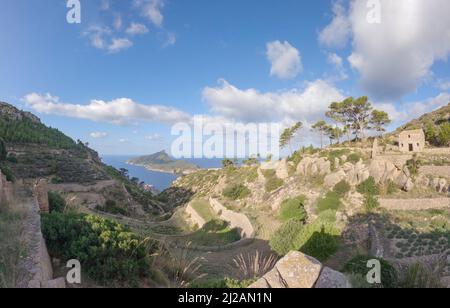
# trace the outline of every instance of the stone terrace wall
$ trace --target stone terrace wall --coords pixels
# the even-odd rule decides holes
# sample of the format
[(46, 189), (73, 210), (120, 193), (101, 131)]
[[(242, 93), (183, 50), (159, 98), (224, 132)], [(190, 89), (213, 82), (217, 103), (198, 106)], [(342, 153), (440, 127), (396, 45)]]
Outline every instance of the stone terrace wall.
[(429, 199), (379, 199), (380, 206), (388, 210), (414, 210), (416, 211), (432, 209), (437, 209), (450, 208), (450, 198), (433, 198)]
[(241, 238), (251, 238), (255, 236), (255, 231), (250, 221), (246, 215), (239, 213), (234, 212), (226, 208), (216, 199), (210, 198), (210, 204), (215, 213), (222, 219), (230, 223), (230, 227), (239, 229), (241, 233)]
[(185, 212), (190, 216), (191, 223), (194, 225), (196, 225), (200, 228), (202, 228), (206, 223), (206, 222), (197, 212), (191, 205), (190, 203), (186, 208)]
[(450, 166), (421, 166), (419, 170), (420, 175), (437, 177), (441, 177), (450, 178)]
[(13, 195), (13, 184), (9, 182), (6, 180), (6, 176), (1, 173), (1, 170), (0, 172), (0, 202), (3, 202), (7, 203), (12, 201)]

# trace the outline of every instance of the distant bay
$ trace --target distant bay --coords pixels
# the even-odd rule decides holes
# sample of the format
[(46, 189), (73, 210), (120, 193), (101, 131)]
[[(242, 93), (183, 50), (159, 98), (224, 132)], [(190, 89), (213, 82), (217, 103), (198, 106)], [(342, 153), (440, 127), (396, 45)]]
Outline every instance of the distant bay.
[[(142, 181), (149, 185), (153, 185), (157, 190), (162, 191), (170, 187), (173, 182), (179, 177), (174, 174), (165, 173), (150, 171), (143, 167), (138, 166), (130, 165), (125, 162), (131, 159), (136, 157), (134, 156), (113, 156), (107, 155), (102, 157), (103, 162), (116, 168), (117, 169), (124, 168), (129, 171), (129, 176), (138, 178)], [(220, 168), (222, 159), (186, 159), (185, 161), (189, 162), (198, 166), (202, 168)]]

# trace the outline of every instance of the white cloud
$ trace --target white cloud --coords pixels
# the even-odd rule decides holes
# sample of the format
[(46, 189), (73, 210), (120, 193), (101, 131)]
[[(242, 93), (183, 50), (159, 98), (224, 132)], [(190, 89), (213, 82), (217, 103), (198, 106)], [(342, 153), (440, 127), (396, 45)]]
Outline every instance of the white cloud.
[(132, 43), (129, 39), (121, 38), (113, 38), (111, 41), (111, 42), (107, 47), (108, 52), (112, 53), (116, 53), (129, 48), (133, 46), (133, 41)]
[(313, 82), (308, 82), (303, 89), (294, 89), (285, 91), (262, 93), (255, 89), (251, 89), (241, 90), (224, 80), (219, 80), (219, 86), (214, 88), (208, 87), (203, 90), (203, 100), (210, 105), (212, 111), (227, 118), (239, 121), (250, 122), (273, 121), (315, 121), (318, 117), (322, 117), (331, 102), (342, 100), (344, 97), (340, 91), (325, 81), (321, 80), (317, 80)]
[(348, 78), (348, 76), (344, 66), (344, 62), (342, 58), (338, 55), (335, 53), (329, 53), (327, 57), (327, 61), (332, 65), (333, 65), (337, 72), (339, 76), (336, 78), (339, 80), (344, 80)]
[(145, 34), (149, 32), (149, 30), (144, 24), (136, 23), (131, 23), (129, 27), (126, 29), (126, 33), (130, 35), (134, 35)]
[(443, 80), (441, 79), (437, 81), (437, 86), (440, 90), (445, 91), (446, 91), (450, 90), (450, 80)]
[(107, 137), (109, 135), (105, 132), (94, 132), (90, 133), (90, 136), (95, 139), (99, 139)]
[(450, 93), (445, 93), (443, 92), (435, 97), (429, 98), (422, 101), (408, 102), (403, 104), (399, 106), (389, 103), (384, 103), (374, 104), (375, 108), (386, 111), (393, 120), (396, 125), (400, 125), (407, 121), (417, 118), (423, 115), (423, 114), (431, 112), (449, 104), (450, 102)]
[(114, 24), (113, 22), (114, 27), (116, 30), (120, 30), (122, 27), (123, 23), (122, 16), (119, 14), (117, 14), (114, 19)]
[(342, 0), (334, 2), (332, 10), (333, 10), (333, 19), (331, 23), (320, 32), (319, 37), (319, 42), (323, 45), (329, 47), (335, 47), (340, 48), (344, 47), (347, 43), (350, 37), (351, 31), (351, 26), (346, 14), (346, 9)]
[(320, 35), (319, 40), (327, 45), (345, 45), (348, 37), (340, 27), (334, 26), (340, 23), (345, 24), (344, 18), (350, 25), (353, 51), (348, 59), (353, 68), (357, 70), (361, 76), (361, 82), (364, 88), (373, 96), (378, 99), (395, 99), (414, 91), (432, 74), (431, 70), (434, 63), (440, 60), (446, 60), (450, 53), (450, 19), (448, 15), (450, 8), (450, 0), (433, 0), (429, 1), (417, 0), (380, 0), (381, 14), (381, 23), (368, 23), (367, 16), (371, 9), (367, 7), (367, 1), (351, 0), (349, 11), (345, 14), (345, 8), (341, 7), (332, 22)]
[(161, 141), (163, 139), (161, 135), (156, 133), (155, 134), (149, 135), (144, 138), (148, 140), (151, 141)]
[(162, 10), (164, 6), (164, 1), (162, 0), (135, 0), (134, 2), (136, 6), (140, 9), (143, 15), (144, 16), (157, 27), (162, 27), (164, 19), (164, 17), (162, 13)]
[(120, 139), (119, 140), (120, 143), (124, 143), (128, 142), (128, 140), (124, 138)]
[(23, 99), (29, 107), (38, 112), (46, 114), (52, 114), (101, 122), (105, 122), (123, 125), (124, 124), (132, 124), (141, 121), (172, 123), (189, 120), (189, 115), (175, 108), (157, 105), (147, 105), (139, 104), (128, 98), (120, 98), (107, 102), (100, 100), (92, 100), (88, 105), (83, 105), (60, 102), (58, 97), (53, 96), (49, 94), (43, 95), (32, 93), (25, 96)]
[(177, 41), (177, 37), (175, 33), (169, 32), (168, 34), (167, 32), (166, 42), (165, 40), (164, 47), (166, 47), (170, 46), (175, 45), (175, 44)]
[(274, 41), (268, 43), (266, 47), (266, 55), (271, 64), (271, 76), (275, 76), (282, 79), (290, 79), (296, 77), (302, 70), (302, 66), (300, 52), (295, 48), (288, 42), (286, 41), (283, 43), (279, 41)]
[(92, 46), (98, 49), (105, 50), (111, 53), (116, 53), (129, 48), (133, 46), (133, 42), (128, 39), (124, 38), (110, 38), (113, 32), (109, 27), (91, 26), (82, 34), (88, 37), (90, 41)]

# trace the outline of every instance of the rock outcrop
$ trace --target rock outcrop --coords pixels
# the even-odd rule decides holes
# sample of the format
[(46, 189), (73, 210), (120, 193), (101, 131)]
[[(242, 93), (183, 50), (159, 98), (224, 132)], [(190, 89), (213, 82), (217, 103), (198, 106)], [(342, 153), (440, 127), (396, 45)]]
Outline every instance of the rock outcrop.
[(350, 284), (344, 275), (329, 268), (325, 267), (317, 260), (300, 252), (293, 251), (291, 252), (279, 261), (272, 270), (256, 282), (249, 287), (252, 288), (351, 288)]

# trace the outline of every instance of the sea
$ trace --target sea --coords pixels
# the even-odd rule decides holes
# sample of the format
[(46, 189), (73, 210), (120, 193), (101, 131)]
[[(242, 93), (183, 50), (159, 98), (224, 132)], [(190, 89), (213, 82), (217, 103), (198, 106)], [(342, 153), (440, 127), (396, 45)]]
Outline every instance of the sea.
[[(116, 168), (117, 169), (124, 168), (129, 171), (129, 176), (139, 178), (139, 180), (151, 185), (159, 191), (162, 191), (170, 187), (172, 183), (176, 180), (178, 176), (174, 174), (150, 171), (143, 167), (131, 165), (126, 163), (129, 159), (136, 158), (136, 156), (111, 156), (102, 156), (102, 160), (103, 162)], [(185, 161), (193, 164), (205, 169), (216, 168), (220, 168), (222, 163), (222, 159), (185, 159)]]

